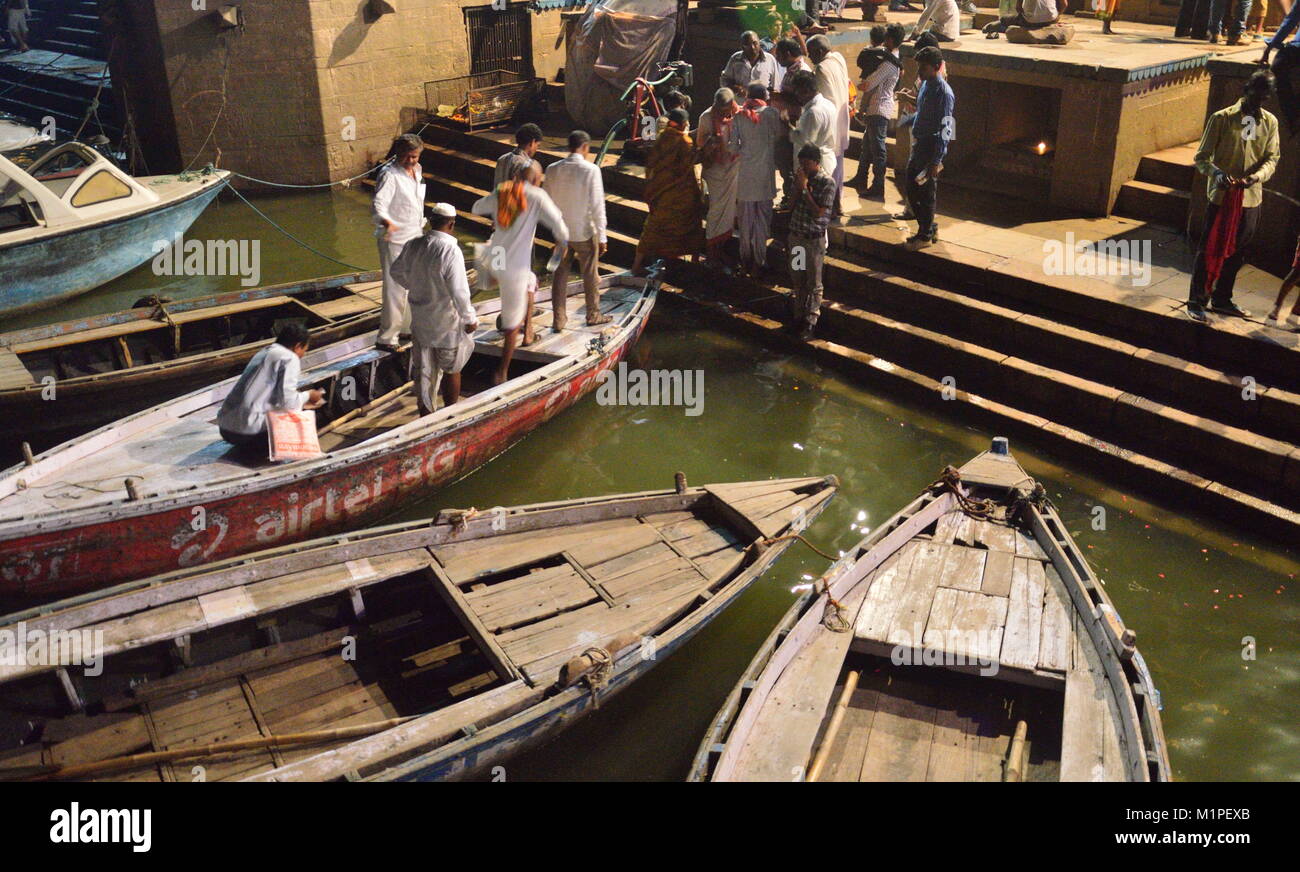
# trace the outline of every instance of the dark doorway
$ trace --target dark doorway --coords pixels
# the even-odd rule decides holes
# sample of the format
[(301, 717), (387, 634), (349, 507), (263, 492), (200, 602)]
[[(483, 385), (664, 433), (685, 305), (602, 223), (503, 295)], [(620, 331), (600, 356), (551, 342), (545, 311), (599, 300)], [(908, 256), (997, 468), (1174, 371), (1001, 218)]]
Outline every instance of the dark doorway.
[(476, 74), (505, 69), (531, 78), (534, 74), (530, 13), (524, 4), (516, 4), (502, 8), (491, 6), (469, 7), (464, 10), (468, 34), (471, 67), (470, 74)]

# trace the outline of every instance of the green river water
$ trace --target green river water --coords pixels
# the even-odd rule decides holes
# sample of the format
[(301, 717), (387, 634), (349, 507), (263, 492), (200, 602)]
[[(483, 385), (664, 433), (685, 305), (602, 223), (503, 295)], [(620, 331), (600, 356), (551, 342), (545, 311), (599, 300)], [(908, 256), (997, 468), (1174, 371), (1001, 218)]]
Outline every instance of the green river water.
[[(419, 518), (443, 507), (487, 507), (671, 486), (673, 472), (682, 469), (693, 483), (832, 473), (842, 480), (839, 495), (811, 529), (810, 538), (825, 550), (846, 549), (930, 482), (946, 463), (961, 463), (986, 446), (989, 436), (950, 418), (896, 404), (811, 363), (693, 323), (688, 308), (662, 303), (630, 361), (639, 367), (704, 371), (704, 413), (692, 418), (682, 408), (601, 406), (590, 396), (481, 469), (425, 502), (411, 505), (396, 519)], [(1175, 776), (1187, 780), (1300, 780), (1300, 598), (1298, 553), (1249, 536), (1249, 532), (1134, 497), (1121, 481), (1104, 482), (1028, 444), (1012, 444), (1018, 460), (1043, 483), (1137, 638), (1163, 698), (1163, 715)], [(507, 780), (570, 779), (673, 780), (684, 776), (703, 731), (757, 647), (792, 600), (791, 587), (825, 569), (825, 560), (798, 545), (704, 632), (634, 685), (546, 745), (505, 764)], [(296, 235), (338, 259), (372, 270), (378, 263), (364, 196), (359, 190), (259, 198), (257, 205)], [(222, 199), (202, 216), (186, 237), (261, 240), (261, 283), (285, 282), (344, 270), (286, 240), (239, 201)], [(6, 329), (128, 307), (145, 292), (181, 298), (239, 287), (239, 278), (158, 278), (147, 266), (59, 308), (11, 319)], [(1105, 508), (1105, 530), (1094, 530), (1095, 506)], [(1243, 659), (1249, 637), (1255, 641), (1255, 660)]]

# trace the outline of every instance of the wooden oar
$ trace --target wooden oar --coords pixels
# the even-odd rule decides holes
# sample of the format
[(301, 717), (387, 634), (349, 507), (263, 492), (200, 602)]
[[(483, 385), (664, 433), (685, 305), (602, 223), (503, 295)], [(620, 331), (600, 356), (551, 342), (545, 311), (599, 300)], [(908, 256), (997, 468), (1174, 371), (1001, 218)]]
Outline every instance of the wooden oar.
[(817, 781), (828, 758), (831, 749), (844, 719), (849, 702), (857, 686), (860, 674), (857, 670), (848, 673), (843, 690), (838, 700), (826, 733), (808, 774), (806, 781), (813, 782)]
[(54, 767), (33, 773), (27, 771), (20, 775), (0, 770), (0, 780), (43, 781), (85, 777), (189, 758), (215, 756), (246, 750), (277, 748), (365, 736), (403, 724), (419, 716), (413, 715), (348, 727), (237, 740), (116, 757), (72, 766)]
[(1008, 782), (1022, 782), (1024, 774), (1025, 743), (1027, 732), (1027, 722), (1021, 719), (1017, 724), (1006, 760), (1003, 781)]

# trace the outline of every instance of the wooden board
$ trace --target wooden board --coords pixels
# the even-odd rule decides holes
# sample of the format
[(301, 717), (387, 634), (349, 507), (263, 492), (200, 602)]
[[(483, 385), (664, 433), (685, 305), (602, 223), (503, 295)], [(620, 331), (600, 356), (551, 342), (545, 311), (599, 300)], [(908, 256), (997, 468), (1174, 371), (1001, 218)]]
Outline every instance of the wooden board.
[(30, 386), (36, 383), (32, 376), (15, 353), (7, 348), (0, 347), (0, 389), (19, 388)]
[(1004, 665), (1032, 671), (1039, 663), (1046, 580), (1042, 562), (1016, 557), (1013, 572), (1000, 658)]

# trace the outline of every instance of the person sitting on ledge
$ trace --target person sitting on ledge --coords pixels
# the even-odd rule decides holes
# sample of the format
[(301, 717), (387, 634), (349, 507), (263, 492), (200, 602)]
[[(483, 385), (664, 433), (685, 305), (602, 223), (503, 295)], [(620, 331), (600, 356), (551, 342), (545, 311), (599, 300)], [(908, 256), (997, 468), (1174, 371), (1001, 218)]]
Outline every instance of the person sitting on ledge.
[(931, 32), (939, 42), (951, 42), (956, 40), (960, 33), (960, 12), (956, 0), (930, 0), (918, 20), (913, 31), (914, 37), (927, 31)]
[(310, 346), (310, 332), (301, 322), (293, 321), (280, 328), (275, 342), (255, 354), (223, 402), (216, 419), (222, 439), (235, 446), (243, 453), (263, 459), (269, 456), (269, 441), (267, 431), (267, 413), (271, 411), (294, 411), (319, 408), (324, 403), (324, 392), (318, 388), (299, 392), (300, 361)]
[(1021, 44), (1039, 44), (1064, 45), (1072, 40), (1075, 28), (1060, 23), (1060, 13), (1056, 0), (1015, 0), (1015, 15), (1009, 18), (1005, 16), (1005, 8), (1000, 6), (1000, 20), (988, 25), (983, 29), (988, 38), (996, 38), (1001, 33), (1006, 33), (1009, 42)]

